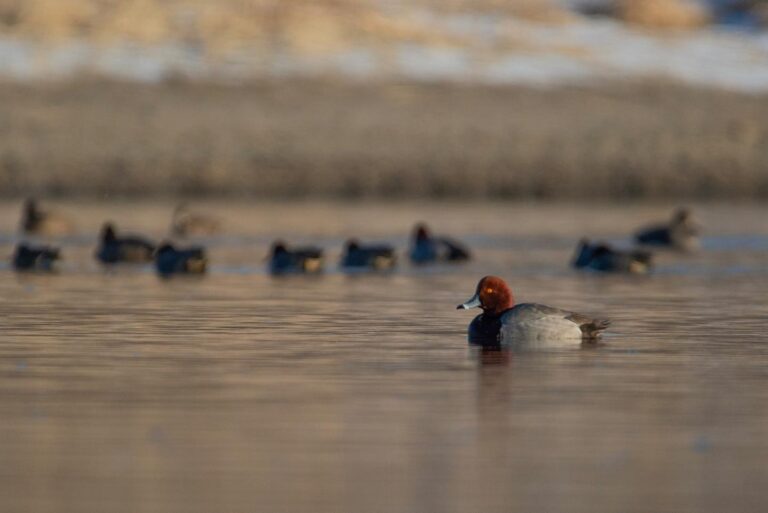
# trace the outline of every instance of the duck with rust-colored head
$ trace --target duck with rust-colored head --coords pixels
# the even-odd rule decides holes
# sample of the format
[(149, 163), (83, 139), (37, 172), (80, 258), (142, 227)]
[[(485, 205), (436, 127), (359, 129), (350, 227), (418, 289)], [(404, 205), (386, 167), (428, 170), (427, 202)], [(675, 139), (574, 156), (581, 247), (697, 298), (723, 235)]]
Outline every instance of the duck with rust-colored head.
[(559, 345), (565, 343), (596, 342), (611, 321), (593, 318), (573, 312), (535, 303), (523, 303), (515, 305), (511, 290), (502, 278), (494, 276), (486, 276), (479, 281), (474, 296), (465, 303), (458, 305), (457, 309), (482, 308), (483, 312), (470, 323), (468, 330), (468, 336), (470, 344), (485, 345)]
[(442, 236), (433, 236), (427, 226), (422, 223), (418, 223), (414, 228), (409, 256), (412, 263), (418, 265), (422, 265), (441, 262), (456, 263), (466, 261), (470, 259), (470, 252), (464, 245), (457, 241), (448, 237)]

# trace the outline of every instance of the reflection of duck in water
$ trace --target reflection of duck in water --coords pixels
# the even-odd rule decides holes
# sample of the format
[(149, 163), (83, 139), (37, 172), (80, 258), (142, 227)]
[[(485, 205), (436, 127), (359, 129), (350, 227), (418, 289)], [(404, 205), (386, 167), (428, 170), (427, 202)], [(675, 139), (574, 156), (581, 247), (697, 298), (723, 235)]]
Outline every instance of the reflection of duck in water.
[(341, 259), (340, 266), (345, 269), (350, 270), (388, 271), (394, 269), (396, 262), (396, 256), (394, 248), (388, 245), (364, 245), (355, 239), (350, 239), (346, 244), (344, 252)]
[(478, 283), (475, 294), (471, 299), (457, 307), (459, 309), (482, 308), (483, 312), (472, 321), (468, 329), (469, 342), (482, 345), (512, 345), (519, 344), (548, 345), (566, 343), (595, 342), (610, 324), (608, 320), (594, 319), (584, 315), (539, 304), (527, 303), (515, 305), (511, 291), (505, 282), (500, 277), (486, 276)]
[(43, 246), (35, 247), (22, 242), (16, 249), (12, 261), (14, 269), (18, 271), (36, 271), (49, 272), (55, 270), (55, 264), (60, 258), (60, 252), (58, 248)]
[(496, 344), (476, 345), (473, 344), (472, 349), (474, 351), (473, 355), (481, 366), (508, 366), (512, 361), (512, 353), (509, 347)]
[(417, 224), (414, 230), (409, 257), (414, 264), (426, 264), (440, 262), (462, 262), (470, 259), (470, 252), (464, 245), (450, 238), (442, 236), (435, 237), (430, 234), (429, 230), (425, 224)]
[(34, 199), (30, 198), (25, 201), (22, 212), (21, 228), (24, 233), (43, 236), (62, 235), (71, 234), (74, 230), (73, 223), (67, 218), (61, 215), (51, 211), (42, 210)]
[(193, 247), (182, 249), (177, 249), (169, 243), (164, 243), (158, 249), (155, 256), (155, 266), (158, 273), (164, 277), (168, 277), (174, 274), (202, 274), (206, 272), (207, 266), (207, 260), (204, 248), (200, 247)]
[(102, 229), (101, 238), (101, 243), (96, 253), (97, 259), (106, 264), (123, 263), (140, 263), (151, 262), (153, 259), (155, 247), (152, 242), (142, 237), (133, 235), (118, 237), (114, 226), (110, 223), (105, 223)]
[(302, 247), (290, 249), (282, 241), (277, 241), (273, 245), (269, 259), (269, 270), (272, 275), (291, 274), (316, 274), (321, 272), (323, 267), (323, 250), (315, 247)]
[(581, 239), (572, 265), (578, 269), (590, 269), (596, 271), (641, 274), (646, 274), (652, 269), (652, 254), (646, 251), (637, 250), (623, 251), (612, 248), (608, 245), (603, 243), (592, 244), (586, 239)]
[(682, 250), (692, 250), (697, 248), (699, 244), (698, 238), (700, 227), (688, 209), (680, 208), (674, 212), (673, 216), (669, 222), (646, 227), (637, 232), (635, 236), (637, 242), (641, 244), (657, 246), (669, 247)]
[(174, 236), (182, 237), (214, 235), (221, 231), (221, 224), (220, 220), (214, 217), (203, 214), (190, 211), (187, 205), (183, 203), (178, 205), (174, 211), (172, 219), (171, 231)]

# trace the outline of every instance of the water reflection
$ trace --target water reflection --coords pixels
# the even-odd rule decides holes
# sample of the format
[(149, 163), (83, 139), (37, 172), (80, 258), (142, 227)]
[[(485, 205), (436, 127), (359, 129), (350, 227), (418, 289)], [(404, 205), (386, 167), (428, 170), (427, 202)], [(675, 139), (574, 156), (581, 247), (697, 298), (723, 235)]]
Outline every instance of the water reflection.
[(512, 352), (509, 348), (498, 345), (474, 345), (470, 347), (470, 357), (478, 362), (482, 366), (509, 366), (512, 361)]

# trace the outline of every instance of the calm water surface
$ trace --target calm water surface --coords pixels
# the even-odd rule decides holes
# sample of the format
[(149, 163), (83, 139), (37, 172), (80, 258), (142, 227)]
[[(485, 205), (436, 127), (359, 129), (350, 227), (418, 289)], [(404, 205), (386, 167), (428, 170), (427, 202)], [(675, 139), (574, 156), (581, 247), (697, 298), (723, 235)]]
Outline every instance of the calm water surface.
[[(703, 205), (696, 208), (707, 229), (703, 252), (693, 255), (660, 254), (656, 275), (648, 277), (607, 277), (574, 273), (566, 266), (578, 236), (591, 233), (622, 244), (625, 234), (643, 221), (666, 218), (670, 206), (402, 205), (198, 205), (225, 220), (227, 233), (209, 240), (212, 270), (205, 278), (161, 281), (147, 267), (105, 272), (91, 258), (99, 223), (109, 217), (128, 229), (162, 237), (172, 206), (156, 203), (55, 205), (78, 223), (80, 233), (61, 241), (66, 259), (58, 276), (20, 276), (0, 267), (0, 501), (2, 512), (510, 512), (764, 511), (768, 504), (768, 207)], [(470, 350), (464, 335), (472, 313), (455, 311), (455, 305), (470, 296), (478, 278), (491, 272), (506, 277), (519, 301), (538, 301), (614, 319), (603, 346), (510, 354)], [(419, 270), (404, 264), (391, 276), (344, 276), (334, 269), (339, 248), (347, 234), (404, 245), (414, 220), (425, 220), (473, 245), (477, 257), (470, 265)], [(328, 273), (316, 278), (273, 279), (264, 273), (263, 260), (273, 237), (325, 245), (330, 257)], [(0, 250), (9, 256), (15, 239), (18, 203), (0, 204)]]

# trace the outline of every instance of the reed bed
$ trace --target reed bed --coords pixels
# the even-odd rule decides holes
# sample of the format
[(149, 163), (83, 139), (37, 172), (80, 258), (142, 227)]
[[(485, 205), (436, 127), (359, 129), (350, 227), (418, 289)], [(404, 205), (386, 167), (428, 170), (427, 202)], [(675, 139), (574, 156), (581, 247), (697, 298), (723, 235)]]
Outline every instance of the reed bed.
[(768, 197), (768, 102), (765, 97), (691, 88), (674, 84), (615, 84), (547, 89), (448, 84), (353, 83), (330, 80), (275, 80), (229, 86), (171, 81), (156, 86), (91, 80), (68, 83), (0, 85), (0, 190), (7, 197), (30, 195), (58, 196), (241, 195), (281, 198), (546, 198), (561, 199), (662, 198), (735, 199)]

